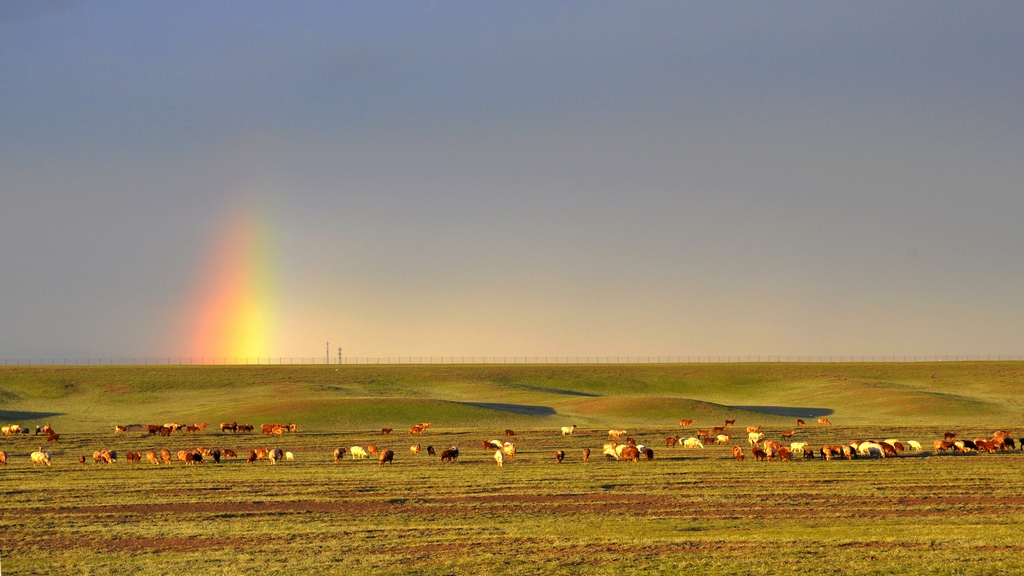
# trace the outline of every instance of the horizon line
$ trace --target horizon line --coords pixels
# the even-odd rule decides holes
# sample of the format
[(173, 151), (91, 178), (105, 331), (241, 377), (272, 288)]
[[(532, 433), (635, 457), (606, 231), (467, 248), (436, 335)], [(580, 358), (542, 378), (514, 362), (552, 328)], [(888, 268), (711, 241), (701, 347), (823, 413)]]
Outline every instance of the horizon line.
[(394, 356), (290, 357), (205, 357), (167, 356), (83, 358), (64, 357), (6, 358), (2, 360), (4, 366), (123, 366), (170, 365), (174, 366), (311, 365), (514, 365), (600, 365), (657, 364), (817, 363), (903, 363), (948, 362), (1007, 362), (1024, 361), (1024, 354), (902, 354), (866, 355), (643, 355), (564, 356), (461, 356), (457, 355), (435, 356)]

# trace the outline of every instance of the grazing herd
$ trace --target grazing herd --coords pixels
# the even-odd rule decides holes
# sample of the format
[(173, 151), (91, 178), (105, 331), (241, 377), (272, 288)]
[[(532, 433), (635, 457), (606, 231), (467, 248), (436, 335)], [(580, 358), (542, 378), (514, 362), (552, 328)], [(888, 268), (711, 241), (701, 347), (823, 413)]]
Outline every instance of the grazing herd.
[[(923, 453), (922, 444), (915, 440), (901, 441), (897, 438), (858, 440), (812, 447), (809, 442), (792, 440), (807, 424), (798, 418), (795, 428), (775, 432), (788, 445), (767, 436), (768, 432), (760, 426), (746, 426), (748, 448), (755, 461), (791, 462), (795, 459), (828, 461), (845, 459), (872, 458), (882, 459), (898, 457), (907, 452)], [(957, 432), (947, 432), (932, 444), (933, 454), (954, 453), (992, 453), (1014, 450), (1018, 447), (1009, 430), (998, 430), (989, 437), (959, 438)], [(665, 448), (677, 447), (687, 450), (704, 450), (707, 444), (728, 446), (733, 460), (743, 461), (746, 455), (743, 447), (731, 443), (733, 435), (725, 431), (735, 425), (735, 420), (725, 420), (722, 426), (695, 429), (692, 436), (665, 436)], [(166, 449), (145, 451), (145, 461), (152, 465), (171, 465), (174, 461), (192, 467), (208, 461), (218, 465), (223, 459), (238, 458), (234, 450), (199, 447), (173, 453)], [(634, 462), (654, 460), (654, 450), (635, 440), (626, 429), (609, 429), (602, 453), (609, 461)], [(156, 425), (131, 424), (115, 426), (115, 435), (142, 431), (147, 436), (169, 436), (175, 433), (186, 435), (200, 433), (210, 425), (203, 423), (191, 424), (168, 423)], [(333, 450), (334, 463), (343, 463), (347, 454), (352, 461), (375, 457), (379, 466), (394, 464), (395, 450), (370, 445), (339, 447)], [(504, 429), (505, 441), (494, 439), (481, 441), (483, 449), (492, 453), (498, 468), (516, 458), (516, 431)], [(257, 447), (249, 451), (246, 464), (266, 461), (271, 465), (295, 460), (294, 453), (278, 448)], [(437, 453), (433, 447), (414, 444), (409, 447), (410, 456), (416, 457), (425, 451), (427, 455), (445, 463), (458, 462), (460, 454), (459, 446), (453, 445)], [(261, 435), (278, 436), (299, 432), (295, 423), (281, 424), (260, 425)], [(102, 449), (94, 452), (91, 459), (97, 464), (112, 465), (118, 462), (118, 451)], [(29, 455), (34, 468), (52, 466), (51, 454), (40, 447)], [(220, 433), (236, 433), (254, 432), (254, 425), (232, 422), (220, 423)], [(31, 434), (32, 430), (19, 424), (2, 426), (2, 433), (7, 436)], [(45, 435), (48, 442), (58, 442), (60, 436), (48, 424), (35, 427), (35, 434)], [(409, 427), (409, 436), (422, 436), (432, 423), (424, 422)], [(144, 452), (128, 450), (123, 459), (132, 464), (142, 463)], [(554, 451), (554, 461), (559, 464), (571, 459), (567, 450), (559, 449)], [(577, 435), (577, 425), (560, 428), (561, 437)], [(592, 452), (590, 448), (582, 448), (582, 462), (589, 462)], [(694, 419), (682, 419), (679, 425), (685, 429), (693, 425)], [(0, 450), (0, 466), (7, 466), (8, 454)], [(818, 418), (818, 426), (832, 426), (827, 418)], [(393, 428), (381, 428), (381, 436), (389, 436)], [(88, 459), (83, 455), (78, 457), (79, 464), (84, 466)], [(1024, 439), (1020, 439), (1020, 448), (1024, 451)]]

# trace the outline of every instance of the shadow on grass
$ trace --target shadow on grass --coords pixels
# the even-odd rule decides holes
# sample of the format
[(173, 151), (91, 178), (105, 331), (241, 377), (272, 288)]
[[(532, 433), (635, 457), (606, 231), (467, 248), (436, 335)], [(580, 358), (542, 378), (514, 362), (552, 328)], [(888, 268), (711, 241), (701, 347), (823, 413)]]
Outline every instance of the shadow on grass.
[(800, 407), (768, 406), (730, 406), (729, 408), (751, 411), (779, 416), (816, 418), (830, 415), (834, 413), (833, 409), (822, 408)]
[(460, 404), (468, 405), (482, 408), (535, 416), (549, 416), (558, 413), (552, 408), (547, 406), (525, 405), (518, 404), (496, 403), (466, 402), (460, 402)]
[(16, 411), (6, 411), (0, 410), (0, 420), (5, 421), (34, 420), (60, 416), (64, 416), (64, 413), (44, 412)]
[(571, 390), (539, 386), (530, 384), (514, 383), (505, 383), (505, 387), (544, 393), (569, 396), (586, 397), (600, 397), (600, 394)]

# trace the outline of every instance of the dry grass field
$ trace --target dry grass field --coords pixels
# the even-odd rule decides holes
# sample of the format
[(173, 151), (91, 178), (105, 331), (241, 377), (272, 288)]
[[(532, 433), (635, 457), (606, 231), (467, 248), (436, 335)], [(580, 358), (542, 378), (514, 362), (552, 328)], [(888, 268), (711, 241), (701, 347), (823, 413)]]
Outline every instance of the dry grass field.
[[(338, 367), (153, 367), (11, 368), (0, 371), (0, 420), (30, 425), (49, 422), (62, 437), (54, 444), (34, 435), (0, 437), (9, 464), (0, 469), (0, 567), (9, 574), (681, 574), (893, 574), (1010, 574), (1024, 572), (1024, 452), (934, 454), (930, 443), (948, 430), (970, 439), (1007, 427), (1024, 436), (1017, 399), (1024, 371), (1017, 362), (865, 365), (771, 365)], [(917, 439), (926, 450), (888, 459), (753, 461), (742, 427), (762, 424), (769, 439), (796, 428), (794, 439), (814, 445), (872, 438)], [(234, 449), (240, 457), (196, 466), (129, 464), (124, 452), (166, 448), (173, 452), (200, 447)], [(622, 428), (655, 451), (654, 461), (620, 462), (600, 456), (609, 428)], [(725, 418), (737, 419), (731, 443), (699, 449), (666, 448), (664, 438), (722, 424)], [(157, 437), (138, 432), (114, 433), (115, 423), (211, 422), (204, 432)], [(380, 467), (374, 459), (333, 461), (333, 448), (372, 444), (396, 451), (394, 465)], [(499, 468), (481, 441), (505, 438), (504, 429), (514, 428), (517, 454)], [(795, 427), (795, 417), (754, 411), (752, 405), (781, 414), (792, 410), (826, 411), (834, 426)], [(294, 452), (295, 461), (245, 463), (247, 451), (264, 445)], [(300, 431), (272, 437), (258, 433), (262, 422), (296, 422)], [(234, 420), (258, 425), (254, 434), (220, 433), (217, 424)], [(41, 445), (53, 455), (51, 468), (33, 467), (27, 455)], [(459, 446), (459, 459), (448, 464), (424, 451)], [(91, 453), (104, 448), (119, 452), (117, 464), (96, 464)], [(422, 437), (407, 436), (408, 425), (432, 421)], [(729, 445), (741, 445), (748, 454), (743, 462), (732, 461)], [(559, 426), (578, 424), (574, 436), (561, 436)], [(695, 418), (694, 428), (680, 429), (680, 418)], [(589, 462), (582, 462), (582, 448), (594, 450)], [(554, 458), (556, 449), (567, 452), (561, 465)], [(415, 442), (425, 449), (416, 456), (408, 448)]]

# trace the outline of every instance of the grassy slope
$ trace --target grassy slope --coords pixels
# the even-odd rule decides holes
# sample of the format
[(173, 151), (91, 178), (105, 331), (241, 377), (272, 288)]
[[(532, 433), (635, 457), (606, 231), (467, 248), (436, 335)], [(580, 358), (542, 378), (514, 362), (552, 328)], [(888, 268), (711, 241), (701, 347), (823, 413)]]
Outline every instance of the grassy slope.
[[(1024, 363), (1011, 362), (883, 364), (764, 364), (432, 366), (250, 366), (0, 367), (0, 421), (30, 424), (48, 422), (61, 431), (99, 431), (116, 423), (182, 421), (295, 422), (307, 430), (397, 428), (425, 420), (444, 427), (557, 427), (574, 422), (582, 427), (665, 426), (684, 418), (695, 418), (698, 425), (713, 425), (732, 417), (740, 424), (788, 425), (794, 419), (735, 409), (728, 406), (774, 406), (828, 409), (835, 424), (1018, 425), (1021, 419), (1019, 392), (1024, 384)], [(514, 404), (547, 408), (548, 415), (525, 415), (470, 405), (466, 402)]]
[[(899, 459), (792, 463), (732, 462), (728, 445), (696, 450), (664, 447), (663, 436), (678, 431), (677, 419), (688, 416), (707, 426), (735, 416), (738, 425), (765, 423), (773, 438), (794, 420), (727, 408), (733, 405), (782, 405), (831, 409), (834, 427), (809, 426), (798, 435), (815, 446), (861, 438), (935, 439), (948, 426), (969, 438), (1002, 427), (1022, 428), (1017, 396), (1024, 378), (1023, 363), (939, 363), (931, 364), (770, 364), (617, 366), (76, 367), (0, 368), (0, 422), (51, 423), (65, 436), (49, 448), (55, 466), (34, 470), (27, 458), (40, 439), (2, 437), (11, 464), (0, 470), (0, 556), (11, 573), (174, 574), (532, 573), (607, 574), (816, 574), (1021, 573), (1024, 568), (1018, 537), (1024, 525), (1023, 453), (959, 455), (912, 454)], [(197, 467), (77, 464), (77, 455), (99, 450), (189, 449), (199, 444), (245, 451), (262, 444), (294, 451), (297, 462), (248, 466), (240, 459)], [(208, 432), (164, 438), (112, 433), (112, 423), (224, 420), (297, 422), (302, 432), (280, 438)], [(607, 437), (602, 429), (621, 426), (658, 452), (654, 463), (581, 462), (582, 447), (598, 450)], [(381, 436), (377, 429), (427, 420), (435, 424), (418, 443), (463, 446), (464, 456), (454, 465), (410, 454), (406, 435)], [(395, 467), (383, 469), (370, 460), (331, 462), (332, 447), (372, 443), (397, 450)], [(517, 428), (518, 457), (499, 470), (479, 441)], [(552, 407), (554, 416), (529, 416), (471, 406), (466, 401)], [(556, 428), (569, 422), (591, 429), (563, 438)], [(554, 463), (555, 449), (567, 450), (566, 463)]]

